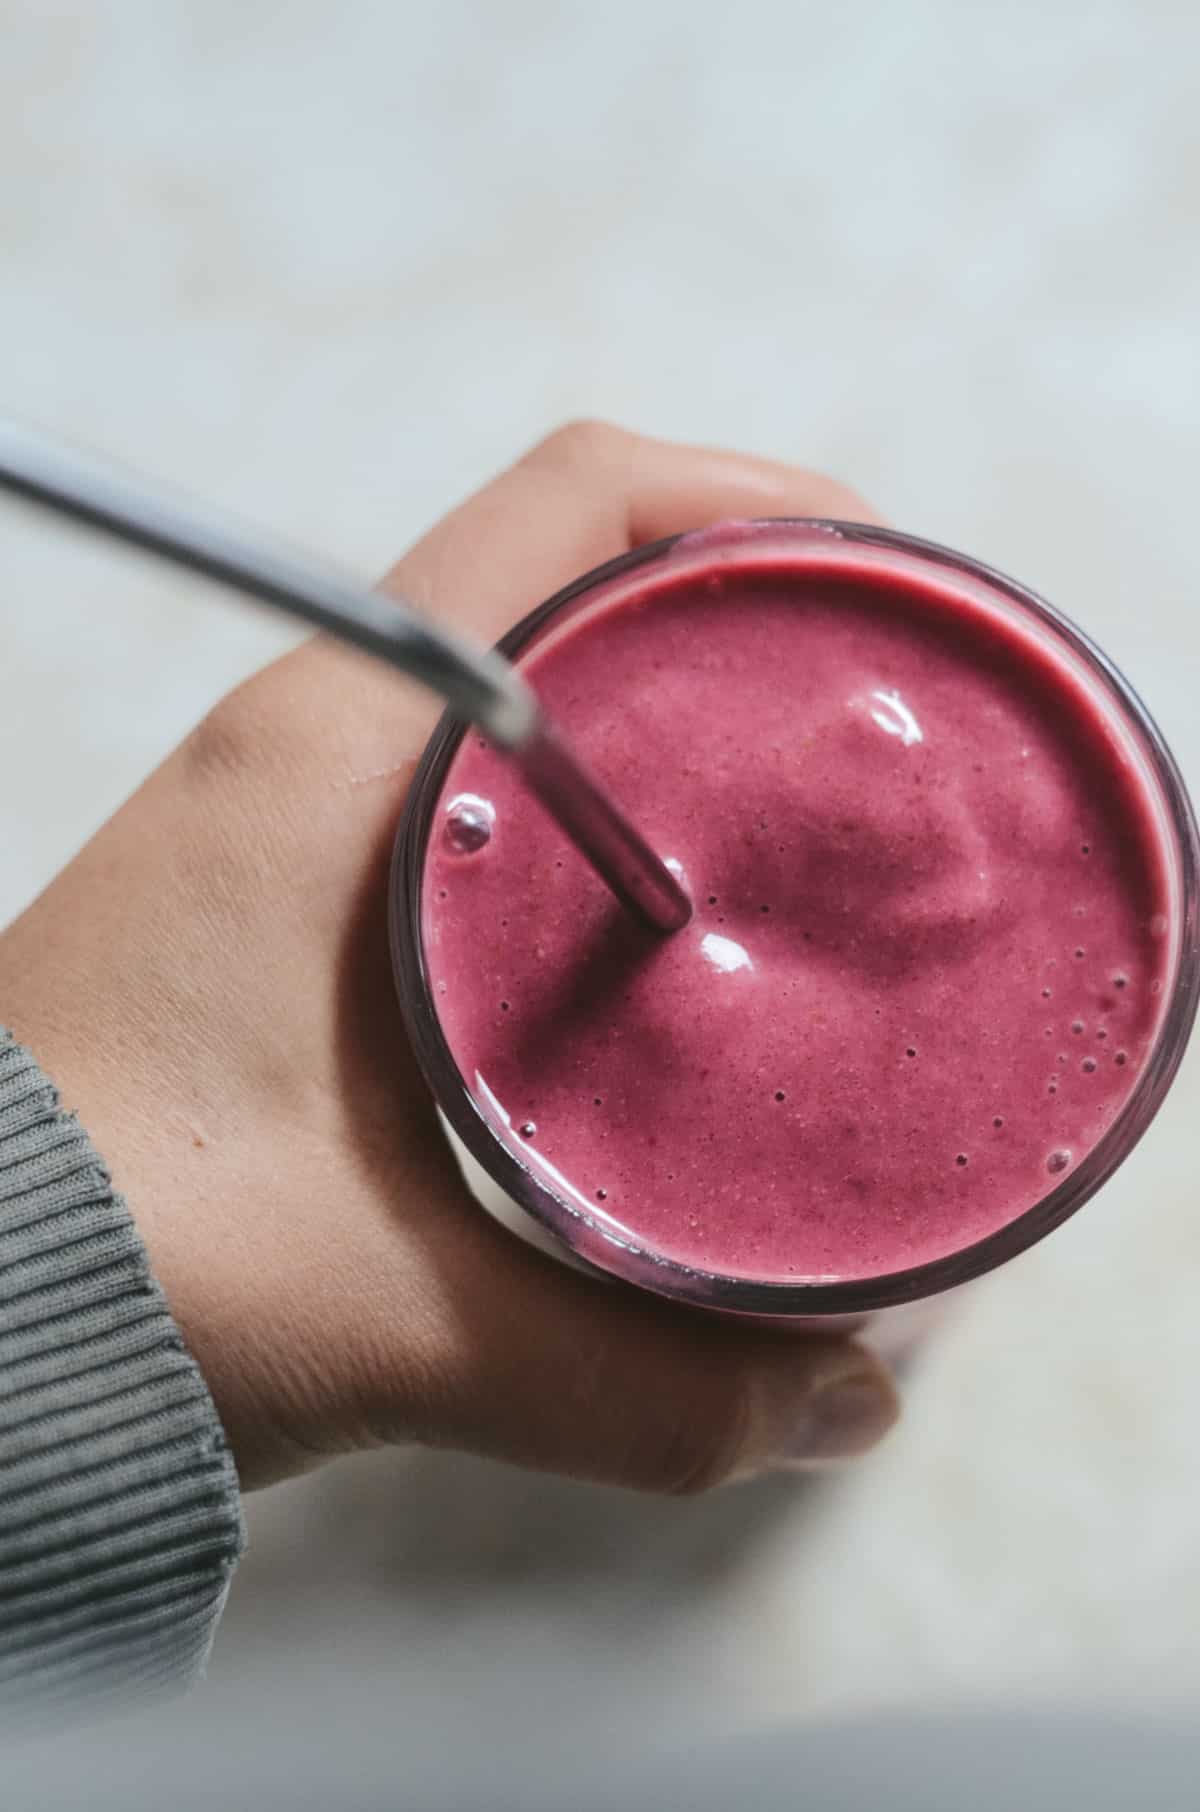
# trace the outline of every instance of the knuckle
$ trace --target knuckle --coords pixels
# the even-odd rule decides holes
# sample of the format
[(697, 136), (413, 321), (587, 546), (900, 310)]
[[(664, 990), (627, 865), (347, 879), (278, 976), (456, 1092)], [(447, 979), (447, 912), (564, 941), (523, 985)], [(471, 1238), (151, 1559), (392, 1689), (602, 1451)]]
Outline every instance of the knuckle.
[(293, 776), (322, 724), (322, 714), (307, 687), (296, 687), (297, 661), (308, 652), (304, 647), (246, 680), (218, 702), (196, 726), (183, 748), (195, 778), (226, 784), (253, 775)]
[(697, 1497), (730, 1481), (739, 1471), (747, 1446), (752, 1414), (751, 1394), (745, 1379), (737, 1373), (713, 1381), (704, 1396), (680, 1405), (665, 1434), (659, 1426), (653, 1452), (643, 1452), (641, 1471), (646, 1488), (674, 1497)]
[(629, 440), (628, 432), (604, 420), (592, 418), (577, 418), (559, 426), (535, 446), (526, 458), (539, 463), (549, 463), (568, 468), (594, 465), (609, 458)]
[(192, 768), (200, 778), (223, 778), (240, 775), (261, 760), (261, 739), (254, 715), (239, 689), (212, 708), (191, 733), (183, 748)]

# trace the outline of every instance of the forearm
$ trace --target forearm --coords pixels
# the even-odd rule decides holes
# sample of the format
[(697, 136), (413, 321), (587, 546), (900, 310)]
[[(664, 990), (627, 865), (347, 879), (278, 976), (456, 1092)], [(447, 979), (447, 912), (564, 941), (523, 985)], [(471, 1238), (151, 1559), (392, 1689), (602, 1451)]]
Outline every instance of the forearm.
[(243, 1539), (236, 1477), (212, 1400), (150, 1273), (141, 1238), (82, 1127), (59, 1109), (56, 1092), (29, 1053), (0, 1030), (0, 1717), (66, 1699), (92, 1699), (187, 1683), (202, 1669)]

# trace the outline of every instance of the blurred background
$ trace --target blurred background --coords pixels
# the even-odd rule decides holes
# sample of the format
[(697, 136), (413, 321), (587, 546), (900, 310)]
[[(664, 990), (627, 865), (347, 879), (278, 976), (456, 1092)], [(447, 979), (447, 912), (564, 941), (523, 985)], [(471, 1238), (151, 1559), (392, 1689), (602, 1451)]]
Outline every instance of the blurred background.
[[(1196, 510), (1200, 13), (1173, 0), (968, 6), (956, 0), (639, 1), (440, 0), (438, 5), (189, 0), (0, 1), (0, 404), (373, 573), (493, 470), (566, 416), (602, 415), (659, 435), (723, 442), (815, 465), (853, 483), (899, 526), (964, 547), (1039, 588), (1101, 640), (1151, 703), (1194, 786), (1200, 782)], [(521, 1475), (454, 1456), (373, 1456), (261, 1496), (207, 1684), (181, 1715), (283, 1722), (368, 1714), (400, 1756), (419, 1743), (529, 1754), (610, 1730), (614, 1746), (805, 1720), (1003, 1704), (1193, 1703), (1200, 1686), (1200, 1430), (1194, 1328), (1200, 1277), (1193, 1059), (1145, 1145), (1079, 1219), (965, 1300), (910, 1374), (907, 1419), (878, 1457), (834, 1483), (775, 1481), (703, 1502), (667, 1505)], [(0, 921), (16, 912), (222, 692), (292, 639), (275, 621), (7, 510), (1, 518)]]

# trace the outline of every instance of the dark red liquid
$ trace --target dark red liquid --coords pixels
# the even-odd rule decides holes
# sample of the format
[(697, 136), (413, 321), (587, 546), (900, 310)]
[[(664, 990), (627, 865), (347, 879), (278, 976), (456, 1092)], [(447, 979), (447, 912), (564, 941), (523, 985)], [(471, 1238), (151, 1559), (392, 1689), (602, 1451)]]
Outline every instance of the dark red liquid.
[[(1170, 947), (1167, 867), (1154, 806), (1106, 701), (1031, 627), (992, 614), (937, 580), (839, 557), (788, 562), (776, 552), (770, 565), (726, 559), (703, 572), (651, 572), (555, 634), (521, 663), (549, 710), (657, 849), (682, 864), (697, 909), (690, 925), (667, 939), (644, 932), (621, 911), (501, 758), (468, 735), (450, 767), (427, 853), (423, 906), (428, 973), (445, 1035), (465, 1080), (500, 1134), (565, 1197), (657, 1253), (723, 1275), (788, 1280), (884, 1275), (962, 1248), (1007, 1223), (1047, 1194), (1111, 1126), (1144, 1066), (1161, 1018)], [(464, 794), (491, 834), (461, 836)]]

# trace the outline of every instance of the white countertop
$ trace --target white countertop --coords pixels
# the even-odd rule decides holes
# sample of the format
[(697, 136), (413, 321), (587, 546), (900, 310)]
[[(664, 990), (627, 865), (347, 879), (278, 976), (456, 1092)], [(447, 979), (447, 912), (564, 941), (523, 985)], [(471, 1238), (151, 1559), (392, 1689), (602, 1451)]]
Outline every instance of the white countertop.
[[(969, 7), (955, 1), (633, 5), (247, 6), (243, 0), (112, 0), (87, 7), (22, 0), (6, 8), (0, 67), (0, 337), (3, 403), (375, 572), (438, 513), (548, 426), (579, 413), (800, 459), (851, 479), (900, 525), (972, 549), (1047, 593), (1100, 638), (1149, 700), (1193, 780), (1200, 776), (1197, 448), (1200, 412), (1195, 93), (1200, 14), (1170, 3)], [(1194, 1697), (1200, 1685), (1200, 1409), (1196, 1385), (1200, 1252), (1194, 1059), (1145, 1145), (1080, 1219), (977, 1292), (911, 1379), (908, 1421), (875, 1462), (817, 1494), (770, 1486), (702, 1505), (653, 1505), (435, 1457), (361, 1460), (253, 1503), (256, 1550), (242, 1567), (208, 1692), (234, 1700), (262, 1663), (289, 1703), (369, 1677), (400, 1733), (423, 1718), (502, 1729), (515, 1670), (565, 1728), (593, 1683), (654, 1728), (996, 1696)], [(17, 910), (224, 688), (291, 639), (277, 624), (7, 512), (3, 514), (0, 917)]]

